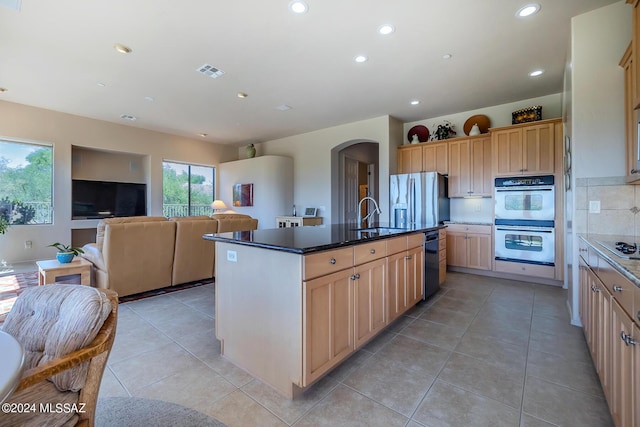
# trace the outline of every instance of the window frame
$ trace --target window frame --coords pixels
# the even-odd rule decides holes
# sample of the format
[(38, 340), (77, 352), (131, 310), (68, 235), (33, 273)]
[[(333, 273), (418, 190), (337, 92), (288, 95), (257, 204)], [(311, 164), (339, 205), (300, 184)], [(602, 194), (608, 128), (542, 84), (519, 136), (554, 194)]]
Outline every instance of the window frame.
[[(216, 166), (201, 164), (163, 159), (162, 164), (163, 175), (162, 184), (162, 206), (163, 216), (170, 217), (179, 217), (205, 215), (206, 210), (206, 215), (210, 215), (212, 212), (210, 204), (215, 199), (216, 187)], [(179, 165), (187, 168), (187, 211), (186, 215), (172, 215), (169, 209), (165, 207), (165, 183), (164, 170), (165, 164), (175, 165)], [(203, 212), (194, 212), (195, 207), (192, 204), (192, 186), (196, 184), (192, 184), (192, 168), (206, 168), (211, 169), (211, 177), (212, 183), (211, 200), (206, 207), (200, 206)]]

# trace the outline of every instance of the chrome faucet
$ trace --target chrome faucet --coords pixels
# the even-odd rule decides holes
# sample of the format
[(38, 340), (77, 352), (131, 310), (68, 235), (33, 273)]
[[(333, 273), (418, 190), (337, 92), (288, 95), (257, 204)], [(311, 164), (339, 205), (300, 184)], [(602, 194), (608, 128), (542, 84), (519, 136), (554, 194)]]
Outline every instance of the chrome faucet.
[[(358, 222), (359, 226), (365, 221), (367, 221), (367, 227), (370, 227), (371, 223), (371, 218), (375, 213), (380, 214), (382, 213), (375, 199), (369, 196), (366, 196), (361, 199), (358, 204), (357, 213)], [(375, 209), (371, 212), (368, 213), (365, 217), (360, 220), (360, 218), (362, 203), (366, 200), (370, 200), (374, 205)]]

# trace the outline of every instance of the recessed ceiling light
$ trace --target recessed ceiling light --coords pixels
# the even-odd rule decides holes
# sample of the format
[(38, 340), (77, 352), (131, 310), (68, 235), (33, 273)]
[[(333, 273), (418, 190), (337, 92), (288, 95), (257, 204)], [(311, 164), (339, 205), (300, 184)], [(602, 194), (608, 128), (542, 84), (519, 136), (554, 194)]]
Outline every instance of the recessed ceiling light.
[(542, 75), (544, 72), (544, 70), (540, 69), (536, 70), (535, 70), (529, 73), (529, 76), (534, 77), (536, 77)]
[(154, 98), (150, 96), (146, 96), (144, 99), (147, 101), (152, 102), (154, 101)]
[(445, 54), (441, 57), (444, 59), (448, 59), (447, 60), (452, 58), (452, 54)]
[(248, 94), (243, 92), (238, 92), (236, 96), (239, 98), (243, 99), (248, 97)]
[(105, 83), (99, 82), (98, 81), (97, 86), (101, 87), (105, 87), (107, 85), (103, 84)]
[(209, 135), (205, 133), (200, 133), (199, 136), (203, 138), (207, 137)]
[(113, 45), (114, 49), (120, 53), (127, 54), (132, 52), (132, 49), (122, 44), (117, 43)]
[(281, 111), (286, 111), (292, 109), (292, 107), (288, 105), (284, 104), (278, 106), (275, 108)]
[(532, 15), (538, 12), (541, 8), (542, 7), (538, 4), (527, 4), (521, 8), (516, 12), (516, 16), (521, 17), (527, 17)]
[(383, 35), (387, 35), (392, 33), (395, 31), (395, 27), (393, 25), (387, 24), (385, 24), (378, 27), (378, 32)]
[(409, 103), (411, 103), (411, 105), (416, 105), (420, 104), (420, 101), (418, 100), (413, 100)]
[(362, 63), (367, 61), (368, 59), (368, 57), (364, 55), (358, 55), (354, 57), (354, 61), (358, 63)]
[(303, 1), (297, 0), (295, 0), (291, 2), (290, 1), (289, 6), (290, 10), (298, 14), (306, 13), (309, 9), (307, 4)]

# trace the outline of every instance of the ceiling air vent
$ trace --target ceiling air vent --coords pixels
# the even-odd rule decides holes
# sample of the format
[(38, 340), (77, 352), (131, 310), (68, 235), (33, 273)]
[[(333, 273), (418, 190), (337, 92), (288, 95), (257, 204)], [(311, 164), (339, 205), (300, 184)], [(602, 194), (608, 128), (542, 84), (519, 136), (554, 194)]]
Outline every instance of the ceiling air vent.
[(125, 120), (134, 121), (137, 119), (135, 116), (130, 115), (126, 114), (122, 114), (120, 117)]
[(208, 64), (203, 65), (197, 69), (197, 71), (205, 75), (215, 79), (225, 74), (225, 72)]

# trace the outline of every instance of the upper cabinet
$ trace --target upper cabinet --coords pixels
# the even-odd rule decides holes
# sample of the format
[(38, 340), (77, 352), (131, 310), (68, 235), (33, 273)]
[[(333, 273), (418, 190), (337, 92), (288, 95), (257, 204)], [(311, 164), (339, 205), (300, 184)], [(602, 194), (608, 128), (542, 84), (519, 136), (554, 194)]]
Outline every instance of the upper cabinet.
[(555, 148), (555, 134), (554, 125), (555, 121), (547, 120), (543, 121), (516, 125), (491, 131), (492, 139), (492, 164), (494, 176), (505, 176), (551, 174), (555, 172), (554, 152)]
[(626, 150), (626, 169), (625, 173), (628, 178), (635, 179), (640, 178), (638, 167), (638, 140), (635, 105), (635, 100), (634, 100), (636, 84), (635, 78), (636, 68), (633, 51), (633, 41), (629, 45), (619, 64), (624, 70), (625, 100), (625, 128)]
[[(633, 20), (632, 41), (631, 45), (632, 53), (632, 57), (636, 58), (640, 57), (640, 0), (627, 0), (626, 2), (633, 5)], [(631, 92), (626, 92), (631, 94), (632, 103), (633, 109), (640, 108), (640, 70), (634, 67), (632, 77)]]
[(443, 142), (441, 143), (423, 143), (403, 146), (398, 149), (398, 173), (407, 173), (430, 172), (435, 171), (444, 174), (448, 174), (448, 143)]
[(460, 139), (452, 140), (449, 145), (449, 174), (448, 185), (449, 197), (460, 197), (473, 196), (492, 197), (492, 189), (491, 150), (491, 138), (486, 135), (478, 137), (472, 137), (468, 139)]

